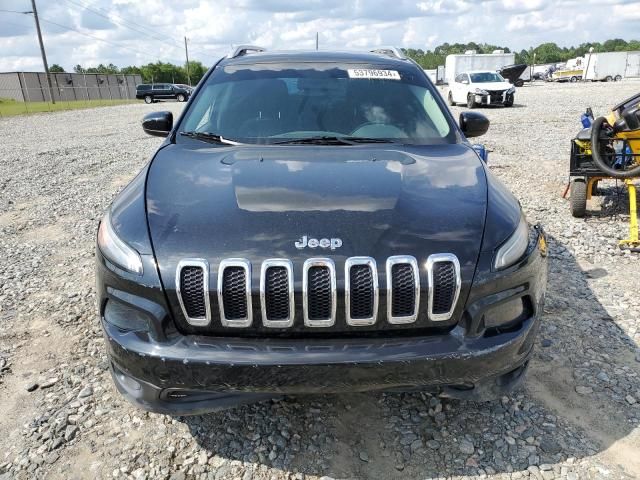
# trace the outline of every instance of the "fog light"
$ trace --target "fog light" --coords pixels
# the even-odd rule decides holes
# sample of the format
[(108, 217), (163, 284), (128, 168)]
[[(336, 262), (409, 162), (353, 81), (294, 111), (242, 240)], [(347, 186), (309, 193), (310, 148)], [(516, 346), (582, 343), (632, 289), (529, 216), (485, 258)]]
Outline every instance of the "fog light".
[(107, 302), (104, 313), (104, 318), (106, 322), (122, 330), (129, 331), (149, 331), (149, 317), (141, 311), (114, 300), (110, 299)]
[(141, 390), (141, 384), (133, 378), (127, 376), (119, 371), (118, 378), (120, 382), (128, 391), (132, 392)]
[(485, 327), (488, 328), (504, 326), (520, 321), (527, 317), (528, 309), (524, 298), (520, 297), (520, 298), (513, 299), (491, 308), (485, 313), (484, 318)]

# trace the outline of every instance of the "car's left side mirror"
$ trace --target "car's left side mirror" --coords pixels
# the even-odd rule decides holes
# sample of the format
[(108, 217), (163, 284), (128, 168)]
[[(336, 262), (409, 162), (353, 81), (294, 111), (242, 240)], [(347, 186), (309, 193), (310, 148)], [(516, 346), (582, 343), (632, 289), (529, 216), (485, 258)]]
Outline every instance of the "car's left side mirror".
[(166, 137), (172, 129), (173, 125), (173, 114), (169, 111), (162, 111), (158, 112), (153, 112), (144, 116), (142, 122), (142, 127), (145, 133), (154, 136)]
[(459, 124), (462, 131), (467, 138), (476, 137), (483, 135), (488, 131), (490, 124), (489, 119), (478, 112), (466, 111), (460, 114), (459, 120)]

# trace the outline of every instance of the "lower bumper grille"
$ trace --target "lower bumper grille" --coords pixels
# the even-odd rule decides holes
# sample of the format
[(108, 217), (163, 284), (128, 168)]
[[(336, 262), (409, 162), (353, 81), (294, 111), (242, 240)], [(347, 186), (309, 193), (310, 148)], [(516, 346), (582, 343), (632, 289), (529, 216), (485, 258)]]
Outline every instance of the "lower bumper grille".
[[(344, 312), (347, 325), (359, 327), (374, 325), (379, 319), (379, 299), (378, 268), (374, 259), (369, 257), (351, 257), (346, 260), (344, 272)], [(306, 327), (330, 327), (335, 324), (338, 304), (336, 270), (333, 260), (325, 258), (315, 258), (305, 261), (302, 274), (302, 316)], [(262, 326), (270, 328), (289, 328), (293, 326), (296, 314), (294, 287), (294, 274), (292, 262), (286, 259), (272, 259), (263, 261), (260, 272), (260, 307)], [(386, 260), (386, 322), (391, 325), (415, 323), (421, 311), (420, 306), (421, 278), (417, 260), (410, 256), (392, 256)], [(249, 327), (253, 321), (251, 277), (251, 263), (243, 259), (226, 259), (221, 262), (218, 271), (218, 304), (220, 324), (224, 327)], [(426, 263), (428, 296), (426, 308), (428, 319), (433, 322), (450, 320), (456, 307), (461, 286), (460, 266), (456, 256), (449, 254), (437, 254), (429, 257)], [(188, 323), (195, 326), (211, 326), (212, 318), (209, 306), (208, 265), (205, 260), (186, 260), (179, 263), (176, 278), (176, 288), (183, 314)]]

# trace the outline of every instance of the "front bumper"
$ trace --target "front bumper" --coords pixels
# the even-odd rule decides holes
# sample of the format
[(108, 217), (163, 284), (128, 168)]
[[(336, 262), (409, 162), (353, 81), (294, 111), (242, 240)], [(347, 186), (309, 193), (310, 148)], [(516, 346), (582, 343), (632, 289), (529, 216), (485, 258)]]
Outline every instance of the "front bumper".
[(491, 92), (488, 94), (475, 94), (475, 102), (480, 105), (506, 105), (513, 102), (514, 98), (514, 93), (509, 93), (505, 92), (500, 94), (492, 94)]
[(146, 410), (172, 414), (196, 414), (287, 394), (332, 393), (371, 391), (437, 390), (448, 396), (478, 399), (497, 396), (512, 388), (519, 382), (533, 347), (539, 320), (532, 318), (522, 323), (517, 330), (488, 338), (466, 339), (459, 326), (447, 335), (414, 338), (356, 339), (304, 341), (298, 340), (282, 341), (278, 340), (256, 341), (185, 336), (171, 345), (160, 346), (132, 332), (123, 332), (103, 321), (115, 383), (121, 393), (131, 401)]
[[(98, 262), (98, 290), (102, 324), (114, 380), (119, 391), (129, 400), (146, 410), (177, 415), (198, 414), (290, 394), (316, 394), (373, 391), (431, 390), (448, 397), (479, 400), (499, 397), (513, 388), (522, 380), (532, 351), (543, 307), (547, 273), (546, 246), (542, 232), (538, 231), (526, 256), (517, 264), (503, 271), (493, 272), (486, 268), (476, 275), (461, 318), (457, 325), (447, 332), (408, 335), (400, 332), (381, 332), (381, 336), (350, 338), (241, 338), (186, 335), (175, 330), (162, 304), (162, 289), (156, 284), (139, 285), (136, 295), (124, 293), (125, 280), (107, 273), (103, 262)], [(126, 331), (105, 320), (105, 304), (111, 301), (125, 303), (146, 313), (152, 321), (149, 330)], [(482, 252), (479, 261), (480, 266), (490, 265), (493, 257), (492, 252)], [(152, 261), (143, 255), (143, 262)], [(505, 323), (506, 316), (514, 320)]]

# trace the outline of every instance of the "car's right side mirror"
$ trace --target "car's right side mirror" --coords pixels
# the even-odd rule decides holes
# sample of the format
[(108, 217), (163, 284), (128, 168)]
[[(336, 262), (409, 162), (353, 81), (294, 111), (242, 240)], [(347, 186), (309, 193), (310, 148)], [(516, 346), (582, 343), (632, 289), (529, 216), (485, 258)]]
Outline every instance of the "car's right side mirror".
[(460, 114), (459, 120), (459, 124), (462, 131), (467, 138), (482, 136), (488, 131), (490, 124), (489, 118), (477, 112), (469, 111), (465, 111)]
[(153, 112), (144, 116), (142, 122), (142, 127), (145, 133), (154, 136), (166, 137), (170, 132), (173, 126), (173, 114), (169, 111), (162, 111), (158, 112)]

